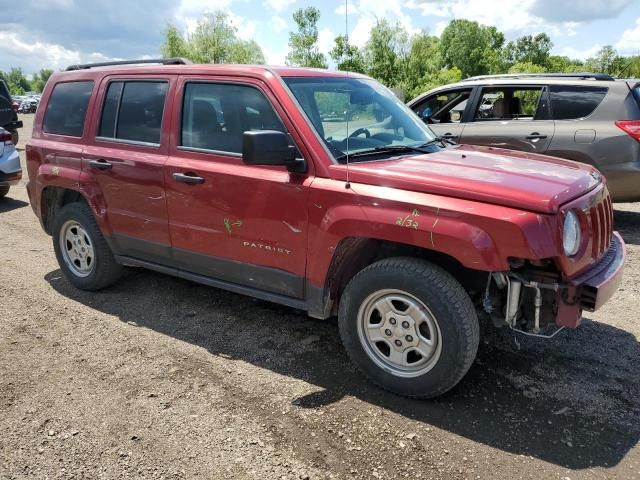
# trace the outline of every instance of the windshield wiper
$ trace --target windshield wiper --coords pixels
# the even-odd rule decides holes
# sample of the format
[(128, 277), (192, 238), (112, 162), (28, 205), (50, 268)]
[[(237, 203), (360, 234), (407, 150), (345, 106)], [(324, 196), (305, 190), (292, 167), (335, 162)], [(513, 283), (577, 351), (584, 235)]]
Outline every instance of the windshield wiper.
[(425, 146), (437, 143), (441, 143), (441, 144), (446, 146), (446, 144), (452, 145), (456, 145), (458, 144), (454, 141), (450, 139), (444, 137), (438, 136), (422, 145), (421, 146), (421, 147), (425, 147)]
[[(396, 145), (380, 146), (369, 149), (359, 151), (348, 154), (349, 158), (365, 156), (388, 152), (392, 152), (413, 151), (418, 153), (427, 154), (431, 153), (431, 152), (420, 147), (430, 146), (430, 141), (420, 146), (400, 145)], [(336, 157), (337, 162), (347, 158), (347, 153)]]

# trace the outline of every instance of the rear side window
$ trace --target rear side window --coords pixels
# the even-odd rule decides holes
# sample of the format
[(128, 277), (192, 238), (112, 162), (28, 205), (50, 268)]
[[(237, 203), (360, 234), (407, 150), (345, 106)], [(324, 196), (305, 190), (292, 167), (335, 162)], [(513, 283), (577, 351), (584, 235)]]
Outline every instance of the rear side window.
[(253, 130), (276, 130), (285, 132), (286, 130), (267, 99), (259, 90), (253, 87), (240, 85), (205, 83), (187, 83), (185, 87), (182, 116), (181, 144), (184, 147), (234, 153), (242, 153), (243, 132)]
[(83, 132), (87, 108), (93, 89), (94, 84), (91, 80), (90, 81), (74, 82), (58, 83), (55, 87), (49, 99), (45, 114), (43, 127), (45, 132), (55, 134), (77, 137), (81, 137)]
[(550, 90), (552, 114), (554, 120), (562, 120), (577, 119), (589, 116), (597, 107), (602, 101), (608, 90), (606, 87), (587, 87), (571, 86), (551, 85)]
[(161, 129), (166, 95), (169, 83), (165, 81), (116, 81), (110, 83), (104, 101), (98, 136), (104, 138), (110, 138), (149, 144), (160, 145)]

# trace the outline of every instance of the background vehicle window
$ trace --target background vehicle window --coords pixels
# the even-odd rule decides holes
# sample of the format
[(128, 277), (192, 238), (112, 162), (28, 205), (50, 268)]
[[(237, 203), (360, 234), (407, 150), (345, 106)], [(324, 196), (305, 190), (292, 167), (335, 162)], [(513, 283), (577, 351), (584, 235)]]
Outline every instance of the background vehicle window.
[(54, 134), (81, 137), (83, 133), (85, 118), (88, 105), (93, 89), (94, 84), (91, 80), (84, 82), (76, 82), (60, 83), (55, 86), (48, 103), (45, 114), (43, 127), (45, 132)]
[(120, 139), (152, 144), (160, 144), (162, 121), (166, 94), (168, 87), (168, 82), (140, 81), (131, 81), (127, 82), (110, 82), (106, 95), (101, 118), (99, 133), (99, 137)]
[(602, 101), (608, 90), (606, 87), (588, 87), (570, 86), (552, 85), (550, 88), (551, 104), (554, 120), (562, 120), (583, 118), (591, 114)]
[(239, 85), (204, 83), (187, 83), (185, 87), (182, 116), (181, 145), (185, 147), (235, 153), (242, 153), (243, 132), (254, 130), (274, 130), (287, 132), (267, 99), (260, 91), (253, 87)]
[(475, 114), (475, 120), (540, 120), (548, 118), (548, 107), (543, 87), (528, 88), (502, 88), (487, 88), (483, 89), (481, 98)]
[(444, 92), (430, 97), (425, 101), (412, 109), (427, 123), (459, 123), (466, 107), (471, 93), (471, 89), (460, 90)]

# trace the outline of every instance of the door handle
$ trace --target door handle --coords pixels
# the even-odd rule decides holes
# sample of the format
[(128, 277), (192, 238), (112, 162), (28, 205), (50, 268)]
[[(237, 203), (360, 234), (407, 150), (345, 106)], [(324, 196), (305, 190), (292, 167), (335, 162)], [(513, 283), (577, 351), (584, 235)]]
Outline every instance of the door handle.
[(441, 138), (449, 139), (453, 139), (458, 138), (459, 135), (452, 134), (451, 132), (444, 133), (446, 134), (441, 135)]
[(88, 162), (90, 166), (90, 167), (99, 169), (100, 170), (106, 170), (111, 169), (113, 165), (105, 160), (104, 159), (101, 159), (97, 160), (91, 160)]
[(543, 139), (547, 138), (547, 135), (543, 135), (537, 132), (534, 132), (524, 138), (529, 139)]
[(174, 180), (185, 183), (194, 184), (201, 184), (205, 182), (205, 179), (196, 175), (193, 173), (174, 173), (173, 176)]

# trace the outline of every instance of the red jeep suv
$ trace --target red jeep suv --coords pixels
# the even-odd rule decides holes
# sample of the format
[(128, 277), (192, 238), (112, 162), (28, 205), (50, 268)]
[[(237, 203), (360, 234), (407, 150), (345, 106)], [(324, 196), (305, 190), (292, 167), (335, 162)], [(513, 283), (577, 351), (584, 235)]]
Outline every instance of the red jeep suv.
[(77, 289), (98, 290), (117, 281), (125, 266), (141, 267), (305, 310), (312, 317), (324, 319), (337, 315), (343, 343), (353, 362), (375, 383), (398, 394), (423, 398), (441, 395), (459, 382), (473, 362), (479, 342), (479, 320), (532, 335), (551, 336), (564, 327), (577, 327), (583, 310), (594, 311), (612, 296), (620, 282), (625, 253), (624, 242), (613, 230), (612, 206), (605, 180), (593, 167), (550, 157), (495, 148), (446, 144), (385, 87), (365, 76), (324, 70), (223, 65), (192, 65), (174, 58), (151, 65), (113, 64), (76, 65), (51, 77), (35, 117), (33, 136), (26, 149), (31, 204), (53, 244), (62, 272)]

